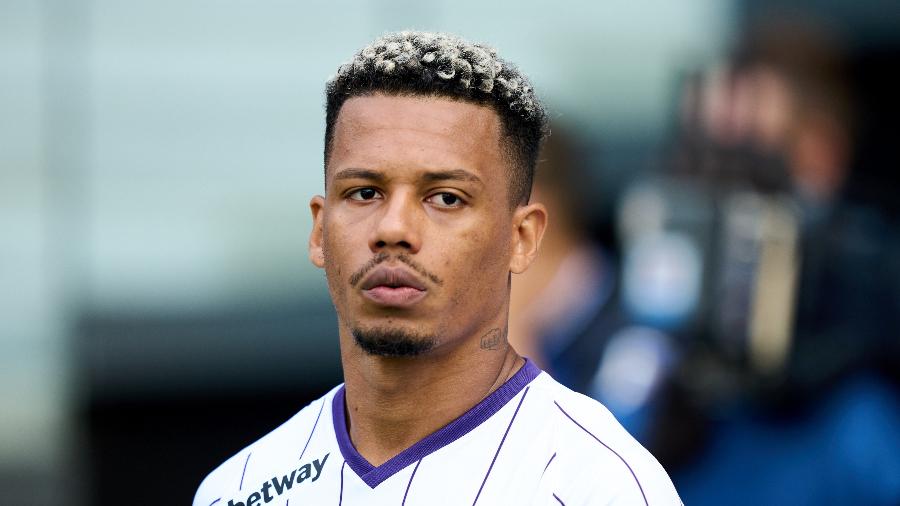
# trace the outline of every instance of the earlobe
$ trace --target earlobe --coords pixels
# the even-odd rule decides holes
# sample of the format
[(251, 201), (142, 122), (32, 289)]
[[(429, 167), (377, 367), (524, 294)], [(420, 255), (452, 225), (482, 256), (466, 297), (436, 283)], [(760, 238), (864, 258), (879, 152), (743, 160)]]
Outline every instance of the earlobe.
[(512, 256), (510, 262), (510, 272), (517, 274), (524, 272), (536, 258), (547, 223), (547, 210), (541, 203), (534, 203), (518, 208), (515, 212), (513, 219)]
[(324, 268), (325, 262), (324, 258), (323, 235), (323, 230), (324, 210), (325, 202), (323, 196), (316, 196), (311, 199), (309, 206), (312, 214), (313, 224), (308, 245), (308, 252), (310, 261), (316, 266), (320, 268)]

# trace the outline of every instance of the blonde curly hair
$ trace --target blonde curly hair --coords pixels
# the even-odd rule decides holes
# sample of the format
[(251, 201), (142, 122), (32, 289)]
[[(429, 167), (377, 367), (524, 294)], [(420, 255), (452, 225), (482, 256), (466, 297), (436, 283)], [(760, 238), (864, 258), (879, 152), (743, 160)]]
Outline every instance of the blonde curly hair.
[(512, 157), (514, 169), (510, 172), (510, 197), (513, 204), (526, 203), (529, 199), (534, 172), (541, 141), (547, 132), (546, 112), (527, 78), (513, 65), (499, 57), (494, 49), (486, 45), (471, 43), (451, 34), (411, 31), (402, 31), (382, 36), (356, 53), (351, 60), (341, 65), (326, 86), (325, 162), (327, 167), (335, 123), (343, 102), (352, 97), (380, 93), (399, 95), (420, 95), (446, 97), (492, 107), (501, 120), (508, 155)]

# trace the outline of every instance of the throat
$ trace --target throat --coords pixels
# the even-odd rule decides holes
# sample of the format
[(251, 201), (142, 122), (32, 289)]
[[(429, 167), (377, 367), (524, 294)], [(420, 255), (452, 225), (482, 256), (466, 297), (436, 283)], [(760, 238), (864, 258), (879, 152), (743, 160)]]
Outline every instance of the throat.
[(357, 452), (373, 466), (379, 466), (460, 417), (505, 383), (524, 364), (524, 360), (508, 347), (501, 361), (492, 367), (455, 365), (444, 363), (433, 363), (429, 360), (405, 360), (407, 367), (382, 372), (384, 377), (370, 377), (368, 382), (345, 372), (345, 421), (349, 437)]

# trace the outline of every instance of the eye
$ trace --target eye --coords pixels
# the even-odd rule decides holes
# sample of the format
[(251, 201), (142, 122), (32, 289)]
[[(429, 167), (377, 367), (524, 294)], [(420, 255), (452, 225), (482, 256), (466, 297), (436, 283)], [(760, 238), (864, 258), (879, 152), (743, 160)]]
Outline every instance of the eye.
[(359, 201), (366, 201), (374, 199), (378, 197), (378, 193), (375, 189), (366, 187), (358, 189), (348, 194), (348, 198), (352, 200)]
[(426, 201), (439, 207), (448, 208), (455, 208), (460, 207), (465, 203), (461, 198), (454, 194), (449, 192), (441, 192), (432, 195), (427, 198)]

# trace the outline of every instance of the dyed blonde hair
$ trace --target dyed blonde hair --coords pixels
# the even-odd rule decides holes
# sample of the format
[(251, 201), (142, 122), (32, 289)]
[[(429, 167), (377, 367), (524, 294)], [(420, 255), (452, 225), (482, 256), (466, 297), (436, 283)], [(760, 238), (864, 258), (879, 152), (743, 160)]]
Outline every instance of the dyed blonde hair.
[(527, 78), (513, 65), (499, 57), (493, 48), (480, 44), (474, 44), (450, 34), (404, 31), (384, 35), (357, 52), (350, 61), (342, 64), (326, 86), (325, 164), (327, 168), (336, 120), (343, 104), (349, 98), (374, 94), (439, 96), (489, 106), (498, 114), (503, 128), (504, 150), (511, 160), (509, 197), (513, 205), (528, 202), (541, 140), (547, 132), (546, 113)]

